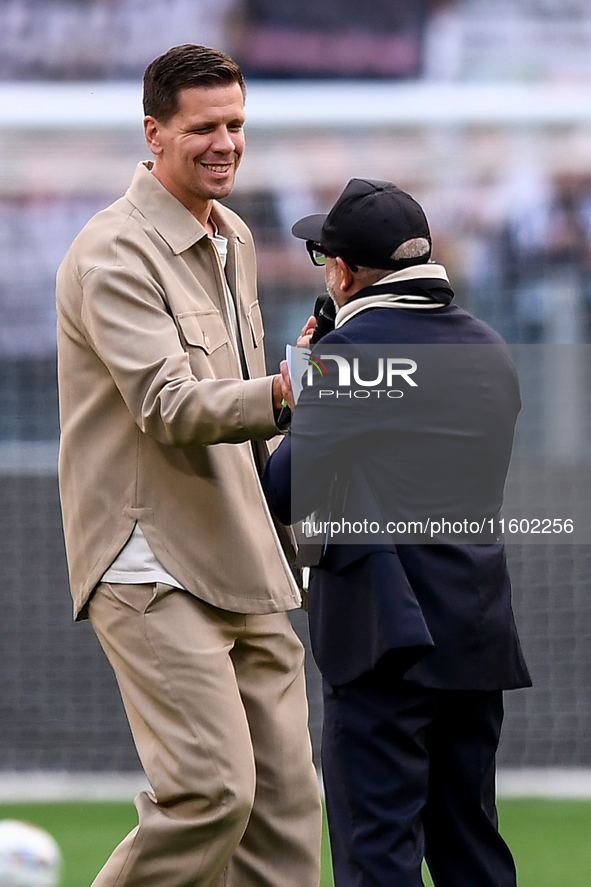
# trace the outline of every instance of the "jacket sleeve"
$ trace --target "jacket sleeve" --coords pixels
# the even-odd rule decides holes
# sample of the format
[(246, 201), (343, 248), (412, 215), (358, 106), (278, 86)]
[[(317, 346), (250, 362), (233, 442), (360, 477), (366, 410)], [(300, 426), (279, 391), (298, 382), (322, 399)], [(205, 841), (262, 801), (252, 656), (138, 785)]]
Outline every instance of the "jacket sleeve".
[(288, 525), (292, 523), (291, 514), (291, 436), (289, 432), (270, 456), (265, 466), (262, 478), (262, 484), (270, 509), (281, 523)]
[(106, 367), (139, 428), (160, 442), (171, 445), (234, 443), (252, 439), (266, 439), (277, 433), (272, 400), (272, 376), (246, 380), (230, 378), (196, 378), (159, 284), (148, 272), (139, 275), (123, 263), (91, 268), (82, 278), (82, 322), (86, 339)]
[(271, 509), (279, 521), (285, 524), (292, 524), (305, 518), (319, 507), (327, 506), (334, 490), (339, 460), (338, 455), (339, 441), (330, 431), (330, 423), (325, 425), (318, 421), (327, 417), (321, 411), (299, 401), (294, 414), (294, 421), (289, 432), (267, 461), (262, 479), (263, 488)]

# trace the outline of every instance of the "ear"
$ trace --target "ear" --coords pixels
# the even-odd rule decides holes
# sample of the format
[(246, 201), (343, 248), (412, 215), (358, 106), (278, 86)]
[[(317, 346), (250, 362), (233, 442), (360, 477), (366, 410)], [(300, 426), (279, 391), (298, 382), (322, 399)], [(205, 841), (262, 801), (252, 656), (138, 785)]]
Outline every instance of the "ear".
[(151, 116), (146, 116), (143, 121), (145, 137), (147, 143), (152, 153), (156, 156), (163, 152), (162, 151), (161, 130), (162, 126), (157, 119)]
[(347, 293), (352, 285), (356, 282), (352, 271), (345, 261), (341, 258), (337, 256), (336, 262), (340, 272), (340, 285), (343, 292)]

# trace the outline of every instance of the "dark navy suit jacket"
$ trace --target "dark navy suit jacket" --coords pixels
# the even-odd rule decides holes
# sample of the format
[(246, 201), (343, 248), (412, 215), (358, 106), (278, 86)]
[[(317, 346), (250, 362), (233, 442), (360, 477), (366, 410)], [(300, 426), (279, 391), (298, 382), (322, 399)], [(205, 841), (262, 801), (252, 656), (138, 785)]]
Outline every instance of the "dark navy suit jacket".
[[(529, 686), (531, 682), (521, 650), (511, 606), (511, 590), (503, 543), (489, 544), (328, 544), (317, 566), (310, 571), (309, 614), (312, 649), (321, 673), (331, 685), (345, 684), (371, 669), (386, 652), (408, 680), (430, 688), (492, 690)], [(357, 452), (352, 471), (357, 484), (365, 484), (379, 500), (385, 466), (404, 481), (405, 450), (432, 447), (433, 457), (415, 480), (429, 490), (447, 472), (455, 472), (452, 487), (462, 486), (461, 463), (469, 471), (485, 473), (500, 504), (514, 425), (520, 405), (517, 377), (503, 342), (493, 330), (454, 304), (435, 309), (368, 308), (323, 338), (314, 351), (319, 354), (329, 346), (365, 344), (496, 345), (493, 357), (476, 363), (462, 380), (459, 399), (466, 397), (472, 408), (440, 412), (437, 391), (411, 421), (413, 428), (385, 427)], [(289, 433), (266, 465), (262, 482), (272, 510), (283, 524), (300, 521), (319, 504), (319, 477), (329, 477), (338, 444), (303, 391)], [(292, 445), (309, 460), (310, 474), (295, 483), (292, 497)], [(483, 434), (489, 438), (485, 472), (481, 464)], [(401, 482), (400, 497), (404, 500), (404, 486)]]

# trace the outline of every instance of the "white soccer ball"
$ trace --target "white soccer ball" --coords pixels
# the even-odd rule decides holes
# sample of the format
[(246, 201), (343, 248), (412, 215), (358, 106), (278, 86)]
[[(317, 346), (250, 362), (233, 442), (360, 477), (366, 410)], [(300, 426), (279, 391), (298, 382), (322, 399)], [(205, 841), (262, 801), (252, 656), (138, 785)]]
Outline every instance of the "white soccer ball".
[(6, 819), (0, 821), (0, 887), (57, 887), (59, 881), (62, 859), (60, 850), (54, 838), (45, 830), (24, 822)]

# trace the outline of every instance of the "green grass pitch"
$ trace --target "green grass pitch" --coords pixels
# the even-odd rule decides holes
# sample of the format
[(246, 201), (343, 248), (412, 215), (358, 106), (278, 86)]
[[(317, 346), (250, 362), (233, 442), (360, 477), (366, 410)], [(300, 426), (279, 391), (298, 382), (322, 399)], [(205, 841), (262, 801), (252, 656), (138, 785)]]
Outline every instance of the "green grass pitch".
[[(512, 799), (499, 802), (501, 830), (512, 849), (517, 863), (519, 887), (588, 887), (591, 883), (591, 801), (573, 801)], [(46, 828), (57, 840), (63, 852), (65, 863), (61, 887), (88, 887), (112, 848), (137, 822), (133, 803), (79, 802), (0, 804), (0, 818), (15, 818), (25, 820)], [(321, 887), (332, 887), (332, 878), (326, 834), (323, 851)], [(432, 884), (426, 876), (426, 885)]]

